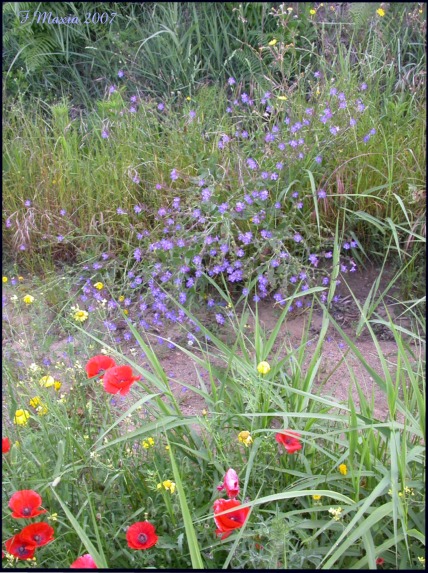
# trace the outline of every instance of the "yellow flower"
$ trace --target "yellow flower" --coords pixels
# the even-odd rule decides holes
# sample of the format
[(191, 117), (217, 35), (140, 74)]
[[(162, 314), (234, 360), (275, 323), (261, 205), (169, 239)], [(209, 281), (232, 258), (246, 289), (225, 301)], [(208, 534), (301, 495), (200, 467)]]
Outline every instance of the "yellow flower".
[(128, 315), (129, 313), (128, 309), (124, 309), (123, 311), (125, 315)]
[(157, 484), (157, 489), (161, 489), (162, 487), (166, 490), (171, 492), (171, 494), (174, 493), (174, 492), (176, 488), (176, 484), (170, 480), (166, 480), (161, 483)]
[(8, 278), (5, 276), (2, 277), (2, 282), (5, 283), (9, 282), (8, 281)]
[(202, 414), (203, 416), (207, 416), (208, 413), (206, 409), (205, 408), (202, 410)]
[(165, 448), (166, 450), (170, 450), (170, 446), (168, 445), (166, 445)]
[(309, 13), (312, 15), (315, 15), (316, 14), (316, 10), (314, 9), (310, 9)]
[(74, 319), (78, 322), (83, 322), (88, 319), (89, 314), (88, 313), (87, 311), (78, 309), (77, 311), (76, 309), (72, 315)]
[(104, 286), (102, 282), (98, 282), (93, 285), (95, 289), (102, 290)]
[(425, 561), (426, 561), (425, 557), (421, 556), (420, 557), (419, 555), (418, 560), (422, 565), (425, 565)]
[(47, 388), (55, 385), (55, 381), (53, 377), (49, 375), (45, 376), (43, 376), (39, 381), (40, 386), (43, 386)]
[(18, 276), (18, 280), (21, 281), (25, 280), (24, 279), (24, 277), (22, 276)]
[(49, 517), (48, 515), (48, 520), (53, 521), (57, 521), (58, 515), (57, 513), (52, 513)]
[(30, 295), (26, 294), (23, 298), (24, 303), (28, 305), (33, 303), (34, 299), (34, 297)]
[(120, 301), (118, 302), (123, 302), (125, 300), (125, 296), (124, 295), (120, 295), (118, 299)]
[(376, 12), (380, 17), (384, 17), (385, 16), (385, 12), (382, 8), (378, 8), (376, 11)]
[(253, 443), (253, 440), (249, 431), (241, 431), (238, 435), (238, 441), (242, 443), (247, 447)]
[(54, 381), (54, 388), (57, 392), (61, 388), (62, 384), (60, 381)]
[(29, 403), (33, 408), (37, 408), (41, 401), (39, 396), (36, 396), (30, 400)]
[(277, 39), (272, 39), (269, 43), (268, 41), (268, 45), (271, 46), (275, 46), (277, 42)]
[(191, 97), (189, 96), (187, 96), (186, 99), (187, 101), (191, 101)]
[(154, 439), (150, 437), (142, 442), (142, 446), (146, 449), (150, 449), (149, 448), (154, 446)]
[(285, 101), (288, 99), (286, 96), (276, 96), (278, 100)]
[(14, 423), (18, 425), (26, 425), (28, 422), (29, 417), (30, 419), (30, 414), (27, 410), (19, 409), (15, 411)]
[(314, 494), (312, 497), (314, 501), (318, 501), (320, 500), (322, 496), (320, 495)]
[(39, 416), (45, 415), (48, 413), (48, 409), (46, 405), (42, 404), (40, 404), (37, 408), (36, 410)]
[(270, 365), (265, 361), (263, 361), (258, 364), (257, 369), (258, 372), (263, 375), (267, 374), (271, 369)]
[(340, 464), (338, 468), (339, 472), (343, 475), (346, 476), (347, 474), (347, 468), (346, 464)]

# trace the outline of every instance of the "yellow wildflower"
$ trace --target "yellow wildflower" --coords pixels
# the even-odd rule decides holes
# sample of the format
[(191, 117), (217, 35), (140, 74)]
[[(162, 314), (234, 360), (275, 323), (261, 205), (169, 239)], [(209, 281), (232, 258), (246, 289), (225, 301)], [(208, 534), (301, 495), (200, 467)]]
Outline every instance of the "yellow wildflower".
[(202, 410), (202, 414), (203, 416), (207, 416), (208, 413), (206, 409), (205, 408)]
[(170, 480), (166, 480), (161, 483), (157, 484), (157, 489), (161, 489), (162, 487), (166, 490), (171, 492), (171, 494), (174, 493), (174, 492), (176, 488), (176, 484)]
[(36, 396), (30, 400), (29, 403), (33, 408), (37, 408), (37, 407), (41, 402), (41, 400), (39, 396)]
[(57, 392), (61, 388), (62, 384), (60, 381), (54, 381), (54, 388)]
[(44, 404), (40, 404), (36, 409), (37, 412), (39, 416), (45, 415), (48, 413), (48, 409), (46, 405)]
[(165, 450), (170, 450), (170, 446), (168, 445), (166, 445), (165, 448)]
[(120, 301), (118, 302), (123, 302), (125, 300), (125, 296), (124, 295), (120, 295), (118, 299)]
[(72, 315), (74, 319), (78, 322), (83, 322), (86, 320), (87, 320), (89, 315), (87, 311), (78, 309), (74, 311), (74, 312)]
[(382, 8), (378, 8), (376, 11), (376, 12), (380, 17), (384, 17), (385, 16), (385, 12)]
[(314, 494), (312, 497), (314, 501), (318, 501), (320, 500), (322, 496), (320, 495)]
[(311, 15), (315, 15), (316, 14), (316, 10), (314, 9), (310, 9), (309, 12)]
[(29, 417), (30, 419), (30, 414), (27, 410), (19, 409), (15, 411), (14, 422), (14, 423), (18, 425), (26, 425), (28, 422)]
[(28, 305), (33, 303), (34, 299), (34, 297), (28, 294), (23, 297), (23, 299), (24, 303)]
[(253, 440), (249, 431), (241, 431), (238, 435), (238, 441), (242, 443), (247, 447), (253, 443)]
[(52, 513), (47, 519), (51, 521), (57, 521), (58, 515), (57, 513)]
[(47, 388), (55, 385), (55, 381), (53, 377), (49, 375), (45, 376), (43, 376), (39, 381), (40, 386), (43, 386)]
[(268, 362), (264, 361), (263, 361), (258, 364), (257, 369), (258, 372), (263, 375), (267, 374), (271, 369), (271, 368)]
[(268, 45), (271, 46), (275, 46), (278, 40), (276, 39), (272, 39), (269, 43), (268, 41)]
[(102, 282), (98, 282), (93, 285), (95, 289), (101, 290), (105, 287), (104, 286)]
[(143, 441), (142, 444), (142, 445), (145, 449), (149, 449), (149, 448), (154, 446), (154, 439), (151, 437), (147, 438), (149, 439)]
[(186, 99), (187, 101), (191, 101), (191, 97), (189, 96), (187, 96)]
[(124, 309), (123, 311), (125, 315), (128, 315), (129, 313), (128, 309)]
[(347, 474), (347, 468), (346, 464), (340, 464), (338, 468), (339, 472), (343, 475), (346, 476)]
[(5, 276), (2, 277), (2, 282), (5, 283), (9, 282), (8, 281), (8, 278)]
[(21, 281), (25, 280), (24, 279), (24, 277), (22, 276), (18, 276), (18, 280)]
[(425, 557), (421, 556), (420, 557), (419, 555), (418, 560), (422, 565), (425, 565), (426, 560)]
[(288, 99), (286, 96), (276, 96), (278, 100), (285, 101)]

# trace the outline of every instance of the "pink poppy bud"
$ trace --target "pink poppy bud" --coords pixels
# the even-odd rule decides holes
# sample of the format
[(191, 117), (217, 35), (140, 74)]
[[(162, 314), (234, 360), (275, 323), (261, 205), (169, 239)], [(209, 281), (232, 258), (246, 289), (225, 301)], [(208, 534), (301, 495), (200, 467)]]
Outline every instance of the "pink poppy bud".
[(229, 498), (234, 498), (238, 496), (239, 492), (239, 481), (237, 473), (231, 468), (229, 468), (225, 475), (223, 484), (227, 494)]

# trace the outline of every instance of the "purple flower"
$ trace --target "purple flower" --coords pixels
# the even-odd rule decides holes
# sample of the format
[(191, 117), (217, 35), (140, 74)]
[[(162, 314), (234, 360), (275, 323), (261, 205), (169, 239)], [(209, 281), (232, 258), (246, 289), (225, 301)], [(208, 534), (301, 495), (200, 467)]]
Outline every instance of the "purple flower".
[(137, 205), (135, 205), (134, 208), (134, 212), (137, 214), (139, 214), (142, 210), (141, 206)]
[(12, 224), (9, 218), (6, 220), (6, 228), (10, 228)]
[(238, 212), (242, 212), (246, 207), (245, 203), (241, 202), (237, 202), (237, 204), (235, 206), (235, 211)]
[(192, 120), (196, 115), (196, 112), (194, 110), (190, 110), (189, 112), (189, 116)]
[(315, 162), (319, 164), (321, 164), (322, 160), (322, 157), (320, 156), (316, 156), (315, 158)]
[(116, 209), (117, 214), (122, 215), (127, 215), (127, 214), (123, 209), (119, 207), (119, 208)]
[(220, 314), (219, 313), (215, 315), (216, 320), (218, 324), (222, 325), (226, 322), (225, 321), (224, 317)]
[(230, 77), (227, 82), (229, 86), (230, 85), (231, 86), (235, 84), (236, 82), (236, 80), (232, 77)]
[(66, 210), (65, 209), (61, 209), (60, 211), (60, 215), (63, 216), (67, 215), (66, 214)]
[(223, 214), (227, 211), (229, 207), (228, 203), (223, 203), (218, 207), (218, 211), (222, 214)]
[(293, 238), (295, 242), (299, 243), (300, 242), (303, 240), (302, 236), (298, 233), (296, 233)]
[(324, 189), (320, 189), (318, 192), (318, 198), (320, 199), (324, 199), (327, 195)]
[(362, 83), (360, 87), (361, 92), (362, 91), (365, 91), (367, 88), (368, 87), (366, 83)]
[(247, 162), (247, 165), (250, 169), (255, 170), (258, 168), (257, 162), (253, 159), (252, 158), (248, 158), (246, 162)]
[(357, 122), (354, 118), (351, 117), (349, 122), (350, 126), (355, 126)]
[(136, 103), (137, 101), (137, 96), (134, 95), (130, 97), (130, 102), (132, 103)]
[(139, 179), (138, 175), (135, 175), (132, 180), (134, 183), (138, 184), (140, 183), (140, 179)]
[(178, 177), (179, 177), (176, 169), (175, 168), (171, 171), (170, 176), (170, 178), (174, 181), (178, 179)]
[(118, 75), (119, 78), (121, 78), (125, 75), (124, 74), (123, 70), (119, 70), (117, 75)]
[(103, 130), (101, 134), (101, 136), (103, 139), (107, 139), (109, 136), (109, 132), (107, 130)]
[(30, 207), (31, 206), (31, 202), (30, 200), (26, 200), (24, 203), (24, 204), (26, 207)]
[(163, 111), (165, 107), (163, 103), (159, 103), (157, 107), (157, 108), (159, 111)]
[(332, 258), (333, 255), (331, 251), (330, 251), (326, 253), (325, 254), (325, 258), (329, 259)]
[(318, 260), (317, 256), (314, 254), (310, 254), (309, 259), (310, 262), (316, 267), (317, 267), (319, 261)]
[(348, 250), (352, 247), (351, 246), (348, 242), (345, 242), (343, 245), (343, 249)]
[(64, 238), (62, 235), (58, 235), (57, 237), (57, 241), (60, 242), (61, 242), (65, 239)]
[(316, 71), (315, 73), (314, 71), (314, 76), (315, 78), (319, 78), (321, 77), (321, 73), (320, 71)]
[(113, 85), (109, 87), (109, 93), (111, 94), (115, 92), (116, 92), (116, 87)]

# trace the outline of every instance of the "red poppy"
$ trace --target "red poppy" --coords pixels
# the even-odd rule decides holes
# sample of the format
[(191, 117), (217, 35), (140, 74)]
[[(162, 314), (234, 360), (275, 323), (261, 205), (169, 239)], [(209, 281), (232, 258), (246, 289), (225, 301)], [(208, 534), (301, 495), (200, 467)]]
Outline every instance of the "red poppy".
[(237, 473), (231, 467), (226, 473), (224, 479), (223, 484), (216, 488), (220, 491), (226, 489), (227, 496), (230, 498), (236, 498), (239, 494), (239, 481)]
[(291, 454), (296, 452), (302, 449), (302, 445), (300, 441), (300, 434), (296, 432), (289, 430), (284, 430), (283, 432), (277, 433), (275, 437), (276, 441), (284, 446), (287, 452), (287, 453)]
[(21, 534), (18, 534), (5, 541), (6, 551), (19, 559), (25, 560), (33, 558), (36, 549), (36, 545), (27, 541), (29, 540), (22, 538)]
[(2, 453), (4, 454), (9, 452), (11, 447), (10, 441), (8, 437), (4, 437), (6, 438), (2, 438)]
[(246, 507), (223, 515), (217, 515), (220, 513), (227, 510), (241, 505), (239, 501), (232, 499), (227, 500), (225, 499), (219, 499), (214, 502), (214, 520), (217, 527), (216, 534), (221, 535), (221, 539), (226, 539), (231, 534), (233, 530), (242, 527), (247, 519), (250, 508)]
[(90, 554), (83, 554), (85, 555), (81, 556), (74, 561), (70, 566), (70, 568), (79, 569), (96, 569), (98, 568)]
[(149, 548), (155, 545), (158, 541), (158, 537), (155, 532), (155, 528), (150, 522), (144, 521), (146, 522), (137, 522), (130, 526), (127, 531), (126, 534), (127, 541), (130, 548), (138, 550), (144, 550)]
[(380, 566), (384, 565), (385, 561), (384, 558), (383, 558), (380, 557), (376, 559), (376, 565), (380, 565)]
[(12, 517), (15, 518), (30, 518), (35, 517), (43, 513), (46, 513), (47, 510), (43, 509), (36, 509), (42, 504), (42, 498), (38, 493), (32, 490), (20, 490), (12, 495), (9, 502), (9, 507), (13, 510)]
[(105, 391), (112, 394), (116, 394), (118, 393), (123, 396), (128, 394), (131, 386), (135, 381), (140, 379), (140, 376), (133, 376), (132, 369), (130, 366), (115, 366), (108, 369), (104, 374), (103, 380)]
[(38, 522), (24, 527), (20, 533), (20, 537), (28, 542), (33, 544), (39, 547), (45, 545), (54, 539), (54, 530), (49, 524), (42, 522)]
[(116, 366), (116, 363), (113, 358), (102, 354), (92, 357), (87, 363), (85, 368), (88, 378), (91, 378), (101, 373), (103, 374), (106, 369)]

